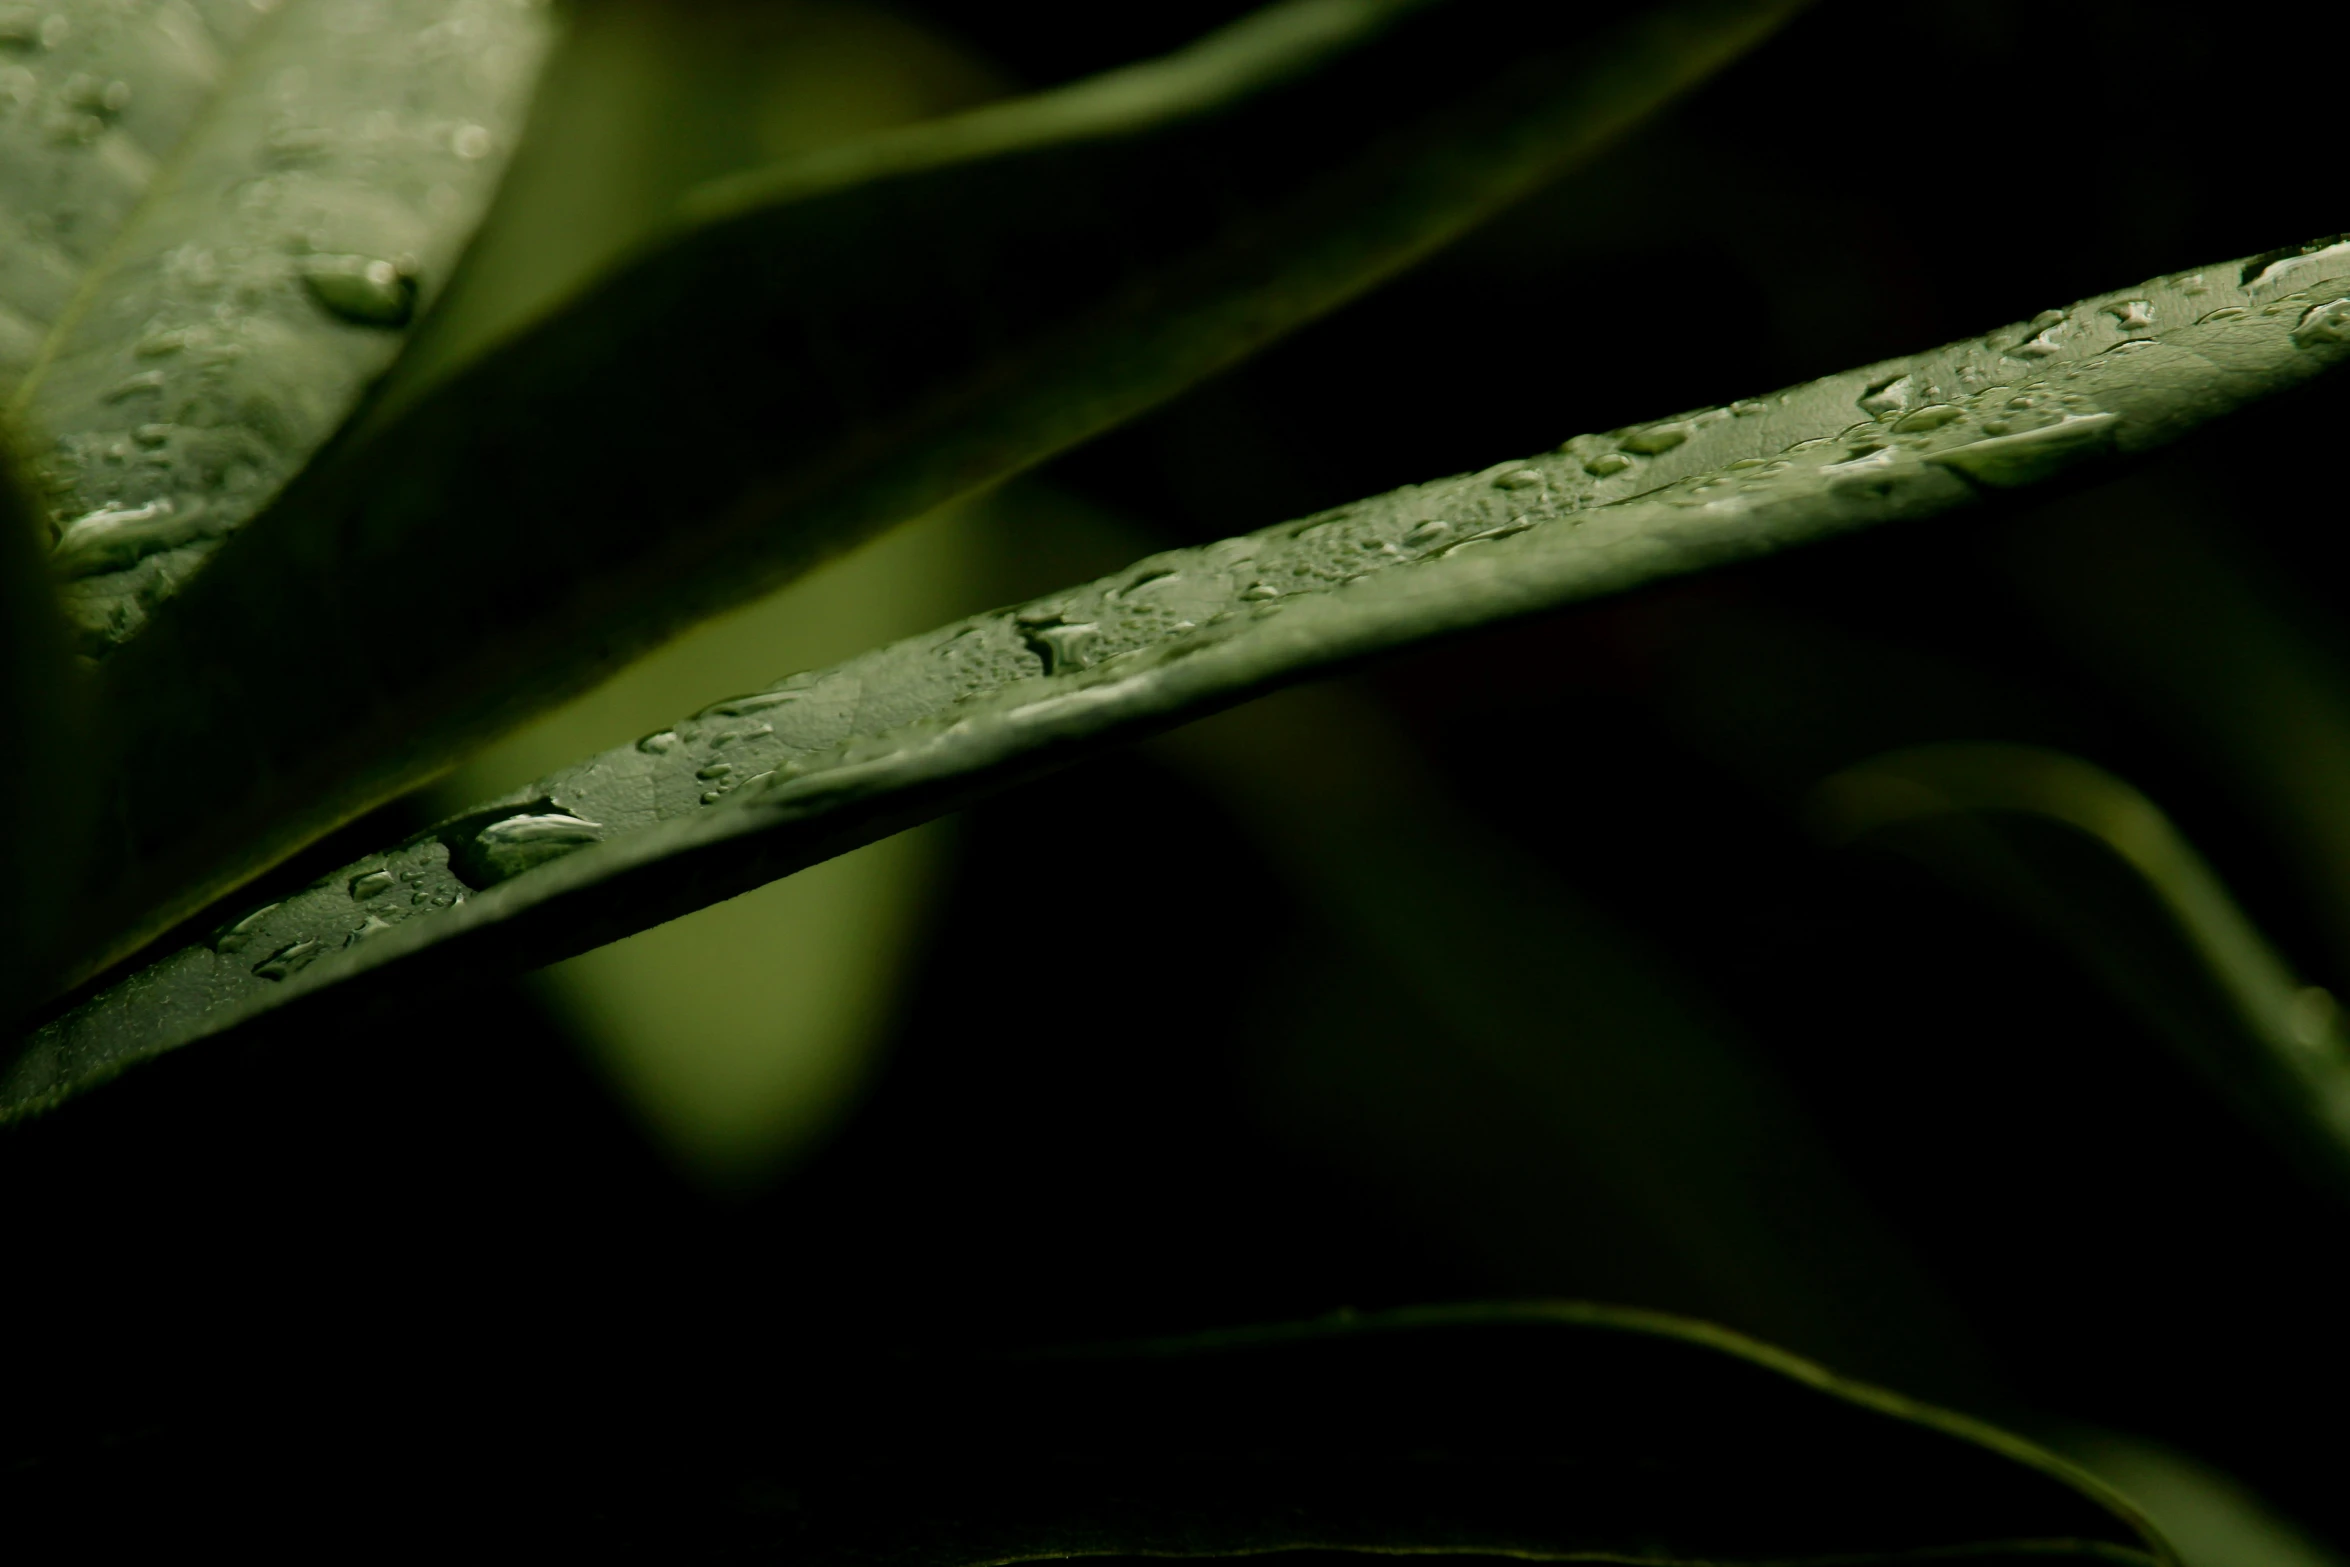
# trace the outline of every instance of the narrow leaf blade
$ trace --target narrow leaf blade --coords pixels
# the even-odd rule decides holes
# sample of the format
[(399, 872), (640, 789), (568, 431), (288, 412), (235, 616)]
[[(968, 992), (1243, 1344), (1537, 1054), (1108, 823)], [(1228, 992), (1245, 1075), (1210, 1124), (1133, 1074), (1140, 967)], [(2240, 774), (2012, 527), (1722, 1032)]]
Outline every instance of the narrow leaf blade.
[[(2085, 476), (2350, 360), (2350, 244), (2158, 280), (1968, 342), (1817, 381), (1770, 397), (1569, 441), (1556, 452), (1388, 495), (1236, 539), (1159, 556), (1070, 592), (968, 620), (708, 708), (675, 728), (583, 762), (226, 928), (216, 943), (177, 951), (42, 1028), (0, 1092), (0, 1114), (22, 1114), (154, 1054), (356, 985), (329, 1005), (414, 1005), (428, 990), (559, 959), (752, 887), (1114, 744), (1366, 658), (1878, 524), (1941, 513), (1992, 495)], [(381, 868), (415, 889), (416, 902), (372, 913), (348, 879)]]
[[(1478, 1560), (1755, 1563), (2040, 1560), (2168, 1567), (2171, 1553), (2125, 1503), (2061, 1461), (1989, 1427), (1867, 1387), (1710, 1325), (1622, 1308), (1567, 1303), (1412, 1310), (1134, 1345), (978, 1359), (799, 1354), (777, 1376), (747, 1374), (720, 1398), (682, 1399), (623, 1418), (600, 1389), (471, 1428), (444, 1429), (421, 1453), (385, 1408), (230, 1412), (38, 1470), (45, 1515), (137, 1533), (164, 1519), (173, 1530), (313, 1529), (311, 1509), (381, 1513), (431, 1540), (501, 1522), (526, 1524), (534, 1547), (602, 1559), (784, 1559), (819, 1566), (964, 1567), (1046, 1559), (1275, 1557), (1297, 1567), (1406, 1555)], [(139, 1495), (144, 1508), (74, 1505), (91, 1496)]]
[[(113, 959), (323, 831), (431, 776), (471, 747), (707, 613), (774, 585), (854, 538), (983, 486), (1128, 416), (1385, 276), (1580, 156), (1762, 35), (1792, 4), (1688, 0), (1596, 40), (1564, 9), (1509, 14), (1509, 49), (1494, 49), (1496, 5), (1290, 0), (1171, 60), (833, 154), (769, 183), (711, 193), (681, 236), (412, 401), (297, 490), (106, 674), (121, 839), (99, 881), (112, 895), (88, 936), (94, 964)], [(287, 658), (325, 635), (332, 656)]]

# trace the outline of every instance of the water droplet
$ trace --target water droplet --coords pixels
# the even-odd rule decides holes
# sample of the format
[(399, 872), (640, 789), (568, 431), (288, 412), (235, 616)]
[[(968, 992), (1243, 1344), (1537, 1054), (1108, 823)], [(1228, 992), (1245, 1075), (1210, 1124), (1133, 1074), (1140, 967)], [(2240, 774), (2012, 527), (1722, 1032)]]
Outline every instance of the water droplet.
[(1243, 601), (1256, 602), (1269, 601), (1280, 597), (1279, 591), (1267, 583), (1260, 581), (1251, 584), (1238, 595)]
[(703, 793), (700, 797), (700, 804), (707, 806), (714, 804), (723, 798), (726, 792), (724, 789), (713, 789)]
[(2049, 309), (2041, 312), (2034, 317), (2029, 324), (2036, 333), (2065, 322), (2066, 314), (2063, 310)]
[(1879, 382), (1869, 387), (1862, 397), (1858, 399), (1858, 405), (1863, 411), (1880, 420), (1900, 412), (1908, 406), (1913, 379), (1905, 373)]
[(1935, 404), (1917, 409), (1905, 415), (1892, 426), (1894, 432), (1902, 434), (1922, 433), (1940, 428), (1962, 417), (1963, 409), (1947, 404)]
[(2055, 330), (2051, 327), (2006, 351), (2013, 357), (2026, 358), (2047, 358), (2063, 352), (2061, 346), (2055, 339)]
[(674, 729), (667, 729), (645, 735), (636, 742), (636, 748), (641, 752), (654, 755), (665, 754), (676, 746), (678, 737)]
[(734, 771), (732, 764), (725, 762), (715, 762), (699, 768), (695, 773), (696, 778), (705, 781), (723, 779)]
[(1646, 455), (1657, 455), (1671, 450), (1683, 444), (1692, 433), (1689, 424), (1676, 422), (1652, 426), (1631, 432), (1620, 439), (1620, 445), (1626, 450)]
[(1450, 531), (1450, 523), (1442, 519), (1425, 519), (1417, 524), (1406, 533), (1403, 541), (1407, 546), (1420, 547), (1435, 541)]
[(1633, 466), (1631, 458), (1620, 452), (1608, 452), (1587, 460), (1584, 464), (1587, 471), (1595, 476), (1605, 478), (1622, 472)]
[(315, 300), (331, 314), (358, 325), (393, 328), (404, 326), (413, 314), (417, 290), (416, 280), (389, 260), (356, 255), (310, 255), (297, 262), (299, 274)]
[(60, 12), (44, 18), (39, 31), (39, 40), (43, 47), (50, 50), (61, 48), (71, 36), (73, 24), (71, 18)]
[(556, 808), (532, 808), (490, 822), (468, 837), (460, 834), (450, 846), (450, 868), (474, 887), (486, 887), (562, 857), (602, 839), (601, 825)]
[(217, 932), (212, 943), (214, 952), (224, 955), (234, 954), (248, 945), (267, 916), (280, 907), (279, 903), (272, 902), (253, 910)]
[(2197, 324), (2237, 319), (2248, 315), (2248, 311), (2241, 307), (2229, 306), (2211, 311), (2198, 318)]
[(151, 448), (163, 446), (169, 442), (174, 427), (167, 423), (156, 422), (139, 425), (133, 432), (134, 439), (139, 445)]
[[(2014, 434), (2006, 434), (1929, 454), (1927, 460), (1950, 467), (1980, 482), (2001, 488), (2031, 484), (2052, 476), (2086, 454), (2110, 445), (2118, 431), (2119, 417), (2109, 413), (2066, 416), (2057, 422)], [(1994, 432), (1994, 426), (1986, 424), (1985, 432)]]
[(1089, 667), (1100, 627), (1095, 622), (1062, 620), (1067, 606), (1056, 606), (1048, 608), (1030, 608), (1016, 613), (1015, 621), (1027, 646), (1041, 661), (1045, 675)]
[(489, 154), (493, 144), (491, 134), (485, 127), (475, 124), (469, 124), (456, 129), (451, 138), (451, 148), (460, 158), (470, 161), (481, 159)]
[(1730, 404), (1730, 412), (1737, 417), (1752, 417), (1768, 412), (1767, 403), (1755, 400), (1743, 400)]
[(801, 699), (802, 692), (786, 690), (764, 690), (710, 704), (693, 715), (693, 721), (705, 722), (717, 719), (746, 717)]
[(1544, 482), (1542, 472), (1531, 468), (1521, 468), (1500, 474), (1493, 482), (1495, 487), (1510, 491), (1522, 490), (1539, 486)]
[(1123, 599), (1176, 579), (1179, 574), (1171, 570), (1151, 570), (1139, 576), (1118, 590), (1116, 596)]
[(2151, 329), (2154, 325), (2153, 308), (2148, 300), (2134, 299), (2107, 305), (2105, 310), (2116, 317), (2118, 329), (2126, 331)]
[(118, 383), (105, 394), (105, 401), (116, 402), (138, 395), (161, 392), (166, 384), (166, 374), (161, 368), (135, 373)]
[(2189, 276), (2183, 280), (2180, 286), (2183, 293), (2189, 296), (2197, 296), (2209, 292), (2208, 278), (2203, 274), (2198, 273)]
[(386, 920), (379, 915), (370, 914), (364, 923), (350, 932), (342, 943), (346, 947), (354, 945), (374, 935), (393, 928), (391, 922)]
[(394, 884), (394, 877), (387, 868), (377, 867), (353, 877), (349, 884), (349, 893), (354, 900), (365, 901), (391, 889)]
[(281, 947), (253, 967), (252, 971), (257, 977), (279, 982), (306, 967), (324, 952), (324, 943), (316, 939), (305, 939)]
[(2350, 295), (2330, 302), (2311, 307), (2289, 335), (2297, 347), (2306, 348), (2319, 344), (2350, 341)]

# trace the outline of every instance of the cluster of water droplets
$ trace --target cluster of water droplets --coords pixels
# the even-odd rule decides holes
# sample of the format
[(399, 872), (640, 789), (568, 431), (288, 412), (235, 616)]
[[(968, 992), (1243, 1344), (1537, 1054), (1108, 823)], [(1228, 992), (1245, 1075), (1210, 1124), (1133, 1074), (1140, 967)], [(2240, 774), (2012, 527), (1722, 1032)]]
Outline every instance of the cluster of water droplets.
[[(63, 600), (93, 655), (127, 638), (225, 536), (256, 514), (322, 443), (389, 359), (433, 279), (444, 274), (488, 195), (547, 38), (547, 20), (528, 0), (381, 0), (291, 8), (266, 30), (251, 3), (140, 3), (78, 11), (63, 33), (0, 8), (0, 52), (42, 66), (41, 179), (0, 171), (0, 387), (18, 381), (19, 425), (45, 440), (30, 468), (49, 505)], [(0, 108), (0, 170), (19, 141)]]
[[(1781, 515), (1900, 516), (1912, 496), (1938, 508), (1979, 489), (2037, 482), (2089, 456), (2220, 410), (2221, 361), (2240, 369), (2258, 354), (2275, 380), (2350, 358), (2350, 245), (2326, 244), (2257, 260), (2238, 279), (2186, 273), (1927, 354), (1749, 400), (1572, 440), (1551, 453), (1333, 509), (1281, 527), (1153, 557), (1092, 584), (964, 621), (707, 708), (244, 916), (125, 985), (175, 991), (195, 1013), (286, 982), (310, 964), (596, 844), (743, 799), (803, 804), (960, 728), (1006, 722), (1128, 685), (1169, 661), (1287, 614), (1289, 607), (1395, 571), (1438, 570), (1474, 551), (1479, 573), (1507, 575), (1529, 550), (1592, 550), (1657, 527), (1715, 529), (1726, 536)], [(103, 1040), (107, 996), (51, 1028)]]

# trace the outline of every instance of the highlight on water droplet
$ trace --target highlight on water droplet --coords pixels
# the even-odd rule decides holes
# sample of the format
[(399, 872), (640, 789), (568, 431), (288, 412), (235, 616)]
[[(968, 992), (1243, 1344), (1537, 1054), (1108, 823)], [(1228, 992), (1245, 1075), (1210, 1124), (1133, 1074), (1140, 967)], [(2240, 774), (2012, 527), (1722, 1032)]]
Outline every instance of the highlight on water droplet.
[(2295, 345), (2302, 348), (2350, 341), (2350, 295), (2330, 302), (2310, 307), (2289, 335)]
[(1588, 459), (1584, 464), (1585, 470), (1595, 476), (1605, 478), (1621, 473), (1633, 466), (1632, 459), (1621, 452), (1610, 452)]
[(358, 255), (311, 255), (298, 259), (297, 272), (317, 303), (335, 316), (358, 325), (389, 328), (404, 327), (413, 315), (417, 291), (416, 278), (391, 260)]
[(1688, 439), (1691, 433), (1691, 425), (1679, 422), (1669, 422), (1633, 431), (1621, 437), (1619, 443), (1625, 450), (1646, 455), (1658, 455), (1678, 447)]
[(272, 902), (253, 910), (216, 932), (212, 944), (213, 950), (220, 955), (231, 955), (248, 946), (267, 916), (280, 907), (280, 903)]
[(580, 817), (543, 800), (484, 822), (479, 815), (448, 824), (441, 829), (451, 870), (472, 887), (485, 888), (602, 840), (602, 825)]
[(391, 889), (394, 884), (394, 877), (387, 868), (377, 867), (353, 876), (349, 884), (349, 892), (354, 900), (363, 901), (373, 898)]
[(258, 977), (278, 982), (306, 967), (324, 952), (324, 943), (314, 938), (297, 941), (280, 948), (252, 967), (252, 972)]
[(2130, 331), (2151, 329), (2155, 325), (2151, 301), (2140, 299), (2134, 299), (2106, 305), (2105, 310), (2116, 318), (2118, 329), (2125, 331)]
[(1933, 404), (1909, 412), (1892, 425), (1894, 432), (1900, 434), (1922, 433), (1940, 428), (1962, 417), (1964, 411), (1955, 405)]
[[(1979, 482), (2001, 488), (2035, 484), (2053, 476), (2080, 458), (2110, 445), (2118, 433), (2119, 416), (2109, 413), (2067, 415), (2054, 423), (2011, 434), (2005, 434), (1925, 455), (1928, 461), (1952, 468)], [(1997, 424), (1985, 424), (1986, 433), (1998, 431)]]
[(1520, 468), (1500, 474), (1493, 482), (1496, 488), (1512, 491), (1527, 489), (1539, 486), (1544, 482), (1540, 471), (1532, 468)]
[(1870, 386), (1858, 400), (1858, 406), (1873, 418), (1882, 419), (1898, 413), (1907, 408), (1911, 396), (1912, 378), (1906, 373), (1879, 381)]

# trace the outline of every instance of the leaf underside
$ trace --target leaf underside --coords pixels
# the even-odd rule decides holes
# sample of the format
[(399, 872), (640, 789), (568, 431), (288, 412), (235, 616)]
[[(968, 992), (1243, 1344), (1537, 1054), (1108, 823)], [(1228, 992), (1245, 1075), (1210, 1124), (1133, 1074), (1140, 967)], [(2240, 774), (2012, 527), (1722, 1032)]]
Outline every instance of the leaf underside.
[(532, 0), (290, 0), (275, 8), (240, 0), (145, 0), (64, 6), (44, 16), (0, 68), (0, 395), (44, 504), (63, 604), (84, 653), (101, 656), (125, 640), (308, 461), (396, 354), (408, 324), (444, 281), (486, 205), (553, 30), (548, 9)]
[[(1974, 1561), (2028, 1556), (2142, 1567), (2169, 1561), (2166, 1549), (2118, 1503), (2053, 1459), (1988, 1428), (1863, 1387), (1717, 1328), (1639, 1311), (1564, 1305), (1441, 1308), (1075, 1353), (799, 1366), (787, 1384), (736, 1402), (791, 1415), (713, 1430), (705, 1417), (566, 1432), (551, 1421), (538, 1442), (515, 1444), (502, 1428), (493, 1453), (459, 1430), (433, 1454), (374, 1457), (361, 1419), (258, 1421), (257, 1442), (237, 1427), (105, 1454), (102, 1481), (119, 1495), (128, 1468), (142, 1497), (189, 1497), (143, 1514), (224, 1521), (256, 1505), (247, 1484), (216, 1482), (214, 1467), (272, 1475), (270, 1513), (314, 1495), (404, 1520), (424, 1534), (446, 1525), (435, 1513), (490, 1475), (505, 1508), (544, 1532), (590, 1529), (599, 1559), (786, 1559), (819, 1567), (960, 1567), (1074, 1556), (1213, 1557), (1285, 1554), (1302, 1567), (1376, 1554), (1651, 1563)], [(398, 1477), (403, 1503), (387, 1511), (355, 1497), (349, 1476)], [(49, 1501), (78, 1475), (45, 1479)], [(320, 1467), (333, 1484), (291, 1481)]]
[(968, 493), (1118, 422), (1379, 280), (1574, 161), (1738, 53), (1796, 7), (1788, 0), (1684, 0), (1596, 34), (1578, 9), (1369, 0), (1288, 0), (1181, 54), (1071, 87), (907, 129), (689, 199), (677, 234), (434, 385), (397, 395), (246, 533), (103, 671), (106, 819), (76, 973), (114, 961), (321, 833), (429, 778), (478, 744), (714, 610), (767, 589), (860, 536)]
[(2334, 243), (2152, 281), (1953, 346), (1824, 379), (1775, 395), (1567, 442), (1557, 450), (1195, 549), (1171, 552), (1060, 595), (973, 618), (733, 700), (359, 862), (154, 963), (38, 1029), (0, 1092), (0, 1114), (20, 1115), (177, 1045), (269, 1018), (286, 1025), (317, 1008), (413, 1007), (423, 995), (571, 955), (742, 891), (1115, 743), (1381, 653), (1878, 524), (1943, 512), (1992, 494), (2086, 476), (2350, 359), (2350, 244)]

